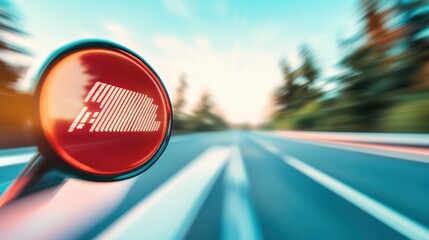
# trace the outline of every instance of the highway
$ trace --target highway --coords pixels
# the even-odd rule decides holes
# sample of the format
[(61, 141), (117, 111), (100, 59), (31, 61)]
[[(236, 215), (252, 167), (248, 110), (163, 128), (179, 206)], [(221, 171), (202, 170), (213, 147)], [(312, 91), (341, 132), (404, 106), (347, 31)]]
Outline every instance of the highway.
[[(136, 178), (114, 183), (91, 183), (78, 180), (70, 180), (56, 189), (49, 190), (29, 196), (17, 203), (0, 210), (0, 239), (43, 239), (47, 236), (66, 239), (273, 239), (429, 239), (429, 165), (426, 156), (409, 154), (400, 154), (384, 149), (378, 150), (362, 147), (291, 138), (274, 133), (229, 131), (213, 133), (199, 133), (173, 136), (164, 154), (153, 167)], [(36, 149), (26, 148), (17, 152), (0, 152), (0, 192), (4, 190), (24, 166)]]

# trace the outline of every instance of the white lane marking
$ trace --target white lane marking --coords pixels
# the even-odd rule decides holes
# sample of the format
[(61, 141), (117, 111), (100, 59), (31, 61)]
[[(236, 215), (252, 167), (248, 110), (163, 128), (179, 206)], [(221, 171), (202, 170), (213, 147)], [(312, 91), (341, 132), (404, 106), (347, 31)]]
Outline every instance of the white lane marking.
[(268, 143), (255, 138), (252, 138), (250, 139), (254, 141), (270, 152), (275, 155), (282, 156), (282, 154), (280, 150)]
[[(280, 157), (284, 162), (320, 184), (338, 195), (384, 223), (410, 239), (429, 239), (429, 229), (425, 226), (414, 220), (396, 211), (381, 203), (332, 177), (297, 159), (287, 155), (279, 154), (281, 152), (277, 148), (266, 142), (261, 140), (251, 138), (268, 151)], [(267, 148), (266, 146), (271, 146), (271, 148)]]
[(183, 238), (215, 182), (232, 151), (232, 147), (211, 147), (204, 152), (163, 184), (120, 218), (108, 229), (100, 234), (96, 239), (179, 239)]
[(239, 146), (235, 144), (232, 155), (227, 167), (224, 186), (225, 186), (225, 190), (223, 204), (222, 235), (222, 239), (227, 240), (245, 239), (254, 240), (262, 239), (261, 231), (257, 221), (255, 212), (250, 201), (249, 190), (249, 185), (248, 178), (240, 151)]
[(21, 154), (6, 156), (0, 156), (0, 167), (4, 167), (19, 164), (26, 163), (36, 154), (36, 150), (34, 151)]

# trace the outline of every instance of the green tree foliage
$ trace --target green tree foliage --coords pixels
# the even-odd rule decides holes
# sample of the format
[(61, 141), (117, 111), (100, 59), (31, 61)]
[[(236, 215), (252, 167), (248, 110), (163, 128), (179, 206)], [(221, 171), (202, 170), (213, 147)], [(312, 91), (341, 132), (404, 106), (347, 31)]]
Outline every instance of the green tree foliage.
[(283, 83), (275, 92), (275, 101), (278, 107), (278, 114), (276, 114), (275, 118), (280, 119), (291, 114), (320, 96), (320, 91), (314, 86), (320, 74), (320, 70), (313, 55), (307, 46), (303, 45), (301, 49), (300, 55), (302, 62), (301, 66), (294, 70), (291, 69), (287, 61), (283, 60), (279, 63), (283, 74)]
[(305, 85), (307, 89), (310, 89), (313, 85), (320, 74), (320, 71), (317, 65), (316, 66), (316, 61), (308, 46), (304, 44), (301, 48), (300, 54), (302, 61), (303, 62), (301, 66), (297, 71), (298, 71), (298, 75), (302, 76), (305, 81), (304, 87)]
[(319, 76), (319, 72), (313, 56), (305, 45), (301, 50), (301, 58), (303, 63), (298, 69), (291, 71), (287, 63), (283, 61), (281, 65), (284, 78), (283, 85), (275, 91), (275, 97), (278, 109), (270, 125), (279, 128), (321, 130), (360, 131), (393, 131), (410, 132), (427, 131), (423, 118), (427, 119), (429, 111), (426, 104), (429, 91), (429, 0), (391, 0), (389, 5), (380, 5), (386, 3), (374, 0), (361, 0), (359, 7), (362, 18), (362, 30), (353, 37), (342, 42), (343, 56), (338, 63), (342, 70), (342, 74), (331, 79), (337, 85), (336, 96), (319, 98), (320, 92), (313, 87)]
[(415, 99), (405, 99), (399, 102), (390, 108), (384, 113), (377, 129), (381, 131), (388, 132), (417, 132), (415, 133), (424, 132), (429, 133), (429, 126), (428, 122), (429, 116), (429, 102), (428, 100), (429, 94), (423, 98), (413, 97)]
[[(340, 63), (346, 70), (345, 74), (338, 79), (343, 91), (340, 97), (339, 105), (342, 113), (350, 118), (345, 123), (358, 127), (351, 130), (370, 131), (375, 131), (379, 129), (379, 122), (386, 118), (381, 116), (396, 104), (397, 97), (412, 87), (416, 78), (416, 72), (425, 62), (420, 53), (424, 51), (421, 43), (427, 40), (420, 39), (416, 36), (429, 26), (427, 21), (426, 26), (421, 22), (416, 23), (414, 18), (422, 18), (421, 14), (414, 15), (415, 10), (424, 6), (423, 1), (407, 1), (406, 4), (399, 0), (393, 8), (386, 10), (380, 10), (379, 1), (368, 0), (362, 2), (361, 7), (364, 17), (364, 30), (368, 41), (343, 58)], [(388, 16), (393, 13), (399, 24), (387, 27)]]
[(412, 1), (398, 0), (395, 9), (397, 11), (397, 15), (401, 18), (401, 23), (399, 27), (402, 29), (401, 33), (400, 46), (402, 50), (396, 59), (396, 67), (392, 74), (397, 82), (399, 87), (405, 86), (406, 87), (413, 85), (419, 87), (420, 83), (418, 81), (423, 78), (427, 78), (427, 76), (419, 76), (419, 71), (429, 60), (429, 1), (425, 0), (414, 0)]
[(179, 83), (176, 92), (175, 98), (173, 104), (173, 129), (177, 132), (202, 131), (210, 131), (223, 130), (228, 128), (228, 124), (226, 122), (222, 117), (221, 114), (216, 111), (216, 107), (211, 95), (207, 92), (203, 93), (198, 101), (191, 114), (186, 113), (185, 108), (187, 104), (186, 97), (188, 86), (186, 79), (186, 75), (182, 74), (179, 79)]
[(189, 117), (188, 124), (188, 129), (192, 131), (209, 131), (224, 130), (228, 128), (228, 124), (226, 122), (216, 110), (215, 105), (209, 92), (204, 92), (201, 96), (194, 109), (191, 116)]
[(291, 71), (290, 67), (286, 60), (282, 60), (280, 63), (280, 66), (282, 70), (283, 76), (283, 82), (281, 86), (276, 90), (275, 95), (275, 101), (278, 106), (280, 111), (286, 111), (290, 109), (296, 108), (296, 102), (292, 101), (298, 98), (293, 95), (296, 95), (297, 91), (295, 82), (296, 77), (295, 73)]
[(338, 78), (342, 88), (342, 95), (338, 98), (340, 98), (343, 106), (342, 113), (348, 112), (350, 117), (350, 124), (355, 125), (364, 125), (358, 123), (365, 123), (364, 128), (371, 129), (378, 117), (378, 113), (383, 109), (387, 107), (389, 103), (389, 98), (383, 97), (389, 88), (387, 83), (388, 71), (388, 67), (385, 62), (385, 57), (377, 51), (377, 49), (373, 47), (366, 47), (357, 50), (345, 58), (341, 63), (347, 70), (346, 74)]
[(275, 96), (276, 102), (279, 106), (281, 111), (285, 111), (299, 108), (320, 95), (319, 91), (314, 86), (315, 83), (319, 76), (320, 71), (312, 54), (307, 46), (303, 45), (300, 56), (302, 60), (302, 65), (297, 69), (292, 71), (286, 60), (281, 60), (280, 65), (283, 75), (283, 83), (276, 91)]

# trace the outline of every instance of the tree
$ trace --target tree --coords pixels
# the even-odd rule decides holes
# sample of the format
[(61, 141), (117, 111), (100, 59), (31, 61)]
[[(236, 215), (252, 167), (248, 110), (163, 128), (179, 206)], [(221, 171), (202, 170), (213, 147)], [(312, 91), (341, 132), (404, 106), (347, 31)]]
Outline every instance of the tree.
[(303, 63), (302, 63), (301, 67), (297, 70), (299, 75), (303, 77), (306, 81), (305, 86), (309, 91), (312, 86), (313, 86), (316, 80), (319, 76), (320, 75), (320, 71), (317, 65), (316, 66), (316, 61), (308, 46), (304, 44), (301, 47), (300, 55)]
[(338, 82), (342, 89), (341, 94), (337, 100), (337, 108), (343, 116), (349, 116), (344, 120), (343, 124), (348, 126), (349, 130), (358, 131), (372, 131), (376, 129), (376, 124), (382, 113), (386, 109), (392, 104), (391, 99), (387, 96), (392, 92), (405, 86), (401, 82), (405, 79), (397, 79), (393, 72), (395, 58), (392, 54), (392, 50), (396, 47), (401, 34), (400, 29), (392, 27), (388, 28), (386, 23), (391, 10), (380, 10), (379, 1), (369, 0), (362, 0), (360, 7), (363, 17), (364, 22), (361, 36), (366, 38), (366, 41), (358, 47), (351, 51), (340, 61), (340, 65), (345, 69), (344, 74), (338, 77)]
[(292, 89), (295, 84), (294, 82), (296, 78), (296, 74), (293, 71), (292, 72), (288, 63), (284, 58), (282, 61), (281, 59), (280, 65), (283, 75), (283, 81), (282, 85), (278, 88), (277, 89), (274, 95), (275, 101), (275, 102), (278, 106), (280, 111), (286, 111), (293, 108), (294, 107), (293, 98), (294, 93), (293, 89)]
[(190, 116), (188, 124), (188, 129), (192, 131), (208, 131), (223, 130), (228, 128), (228, 124), (226, 122), (221, 116), (215, 109), (215, 105), (209, 92), (205, 91), (201, 96), (193, 112), (191, 118)]
[[(5, 37), (1, 37), (7, 34), (22, 35), (26, 34), (18, 26), (16, 22), (18, 18), (13, 6), (10, 2), (6, 0), (0, 1), (0, 53), (4, 53), (11, 52), (21, 54), (30, 54), (27, 50), (21, 47), (16, 45), (9, 41)], [(8, 63), (7, 59), (0, 58), (0, 90), (5, 91), (13, 91), (13, 88), (17, 81), (19, 77), (21, 68), (18, 66), (13, 66), (12, 64)]]
[[(415, 103), (427, 96), (429, 88), (428, 72), (429, 66), (429, 0), (389, 0), (387, 5), (386, 1), (368, 0), (360, 0), (359, 8), (361, 13), (362, 28), (356, 35), (351, 38), (341, 41), (340, 45), (345, 53), (338, 63), (342, 68), (341, 74), (332, 78), (330, 82), (336, 83), (337, 87), (336, 93), (329, 98), (322, 101), (318, 98), (322, 93), (314, 86), (320, 74), (316, 62), (308, 47), (303, 44), (300, 54), (302, 65), (297, 69), (292, 71), (286, 62), (281, 63), (284, 79), (282, 85), (275, 91), (275, 98), (280, 111), (274, 116), (273, 126), (307, 129), (311, 128), (347, 131), (375, 131), (383, 129), (386, 119), (403, 119), (393, 115), (399, 115), (409, 106), (419, 106), (419, 110), (413, 111), (416, 116), (410, 116), (406, 119), (423, 119), (428, 110), (423, 108), (427, 105)], [(406, 126), (421, 124), (416, 120), (412, 123), (408, 122)]]
[(179, 84), (176, 90), (176, 94), (175, 99), (173, 105), (173, 118), (174, 122), (173, 126), (174, 130), (185, 130), (186, 127), (187, 115), (184, 111), (184, 108), (186, 104), (186, 100), (185, 97), (188, 85), (186, 81), (186, 75), (182, 74), (179, 79)]
[(393, 78), (398, 82), (398, 87), (401, 88), (412, 86), (420, 87), (421, 83), (419, 81), (427, 81), (427, 76), (419, 76), (419, 70), (425, 67), (425, 66), (429, 61), (429, 37), (427, 33), (429, 30), (429, 1), (425, 0), (397, 0), (397, 1), (394, 7), (397, 12), (397, 17), (400, 17), (400, 27), (403, 31), (401, 33), (400, 43), (401, 50), (396, 59), (397, 66), (392, 73)]
[(280, 65), (283, 75), (283, 84), (275, 91), (275, 99), (276, 103), (279, 107), (279, 111), (284, 112), (296, 110), (313, 100), (321, 95), (319, 90), (314, 87), (314, 85), (319, 76), (320, 71), (312, 54), (307, 45), (302, 45), (300, 56), (302, 60), (302, 64), (297, 70), (292, 70), (286, 60), (281, 60)]

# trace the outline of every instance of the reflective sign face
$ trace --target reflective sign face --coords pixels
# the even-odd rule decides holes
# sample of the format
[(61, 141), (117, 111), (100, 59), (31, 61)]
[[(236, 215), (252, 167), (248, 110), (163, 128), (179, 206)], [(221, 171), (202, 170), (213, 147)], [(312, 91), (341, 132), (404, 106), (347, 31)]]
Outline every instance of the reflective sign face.
[(112, 176), (129, 173), (151, 162), (166, 144), (171, 125), (171, 109), (167, 94), (157, 75), (142, 60), (125, 50), (112, 47), (87, 47), (74, 51), (70, 51), (61, 55), (48, 66), (40, 80), (38, 109), (40, 124), (46, 139), (58, 156), (74, 167), (89, 174)]

